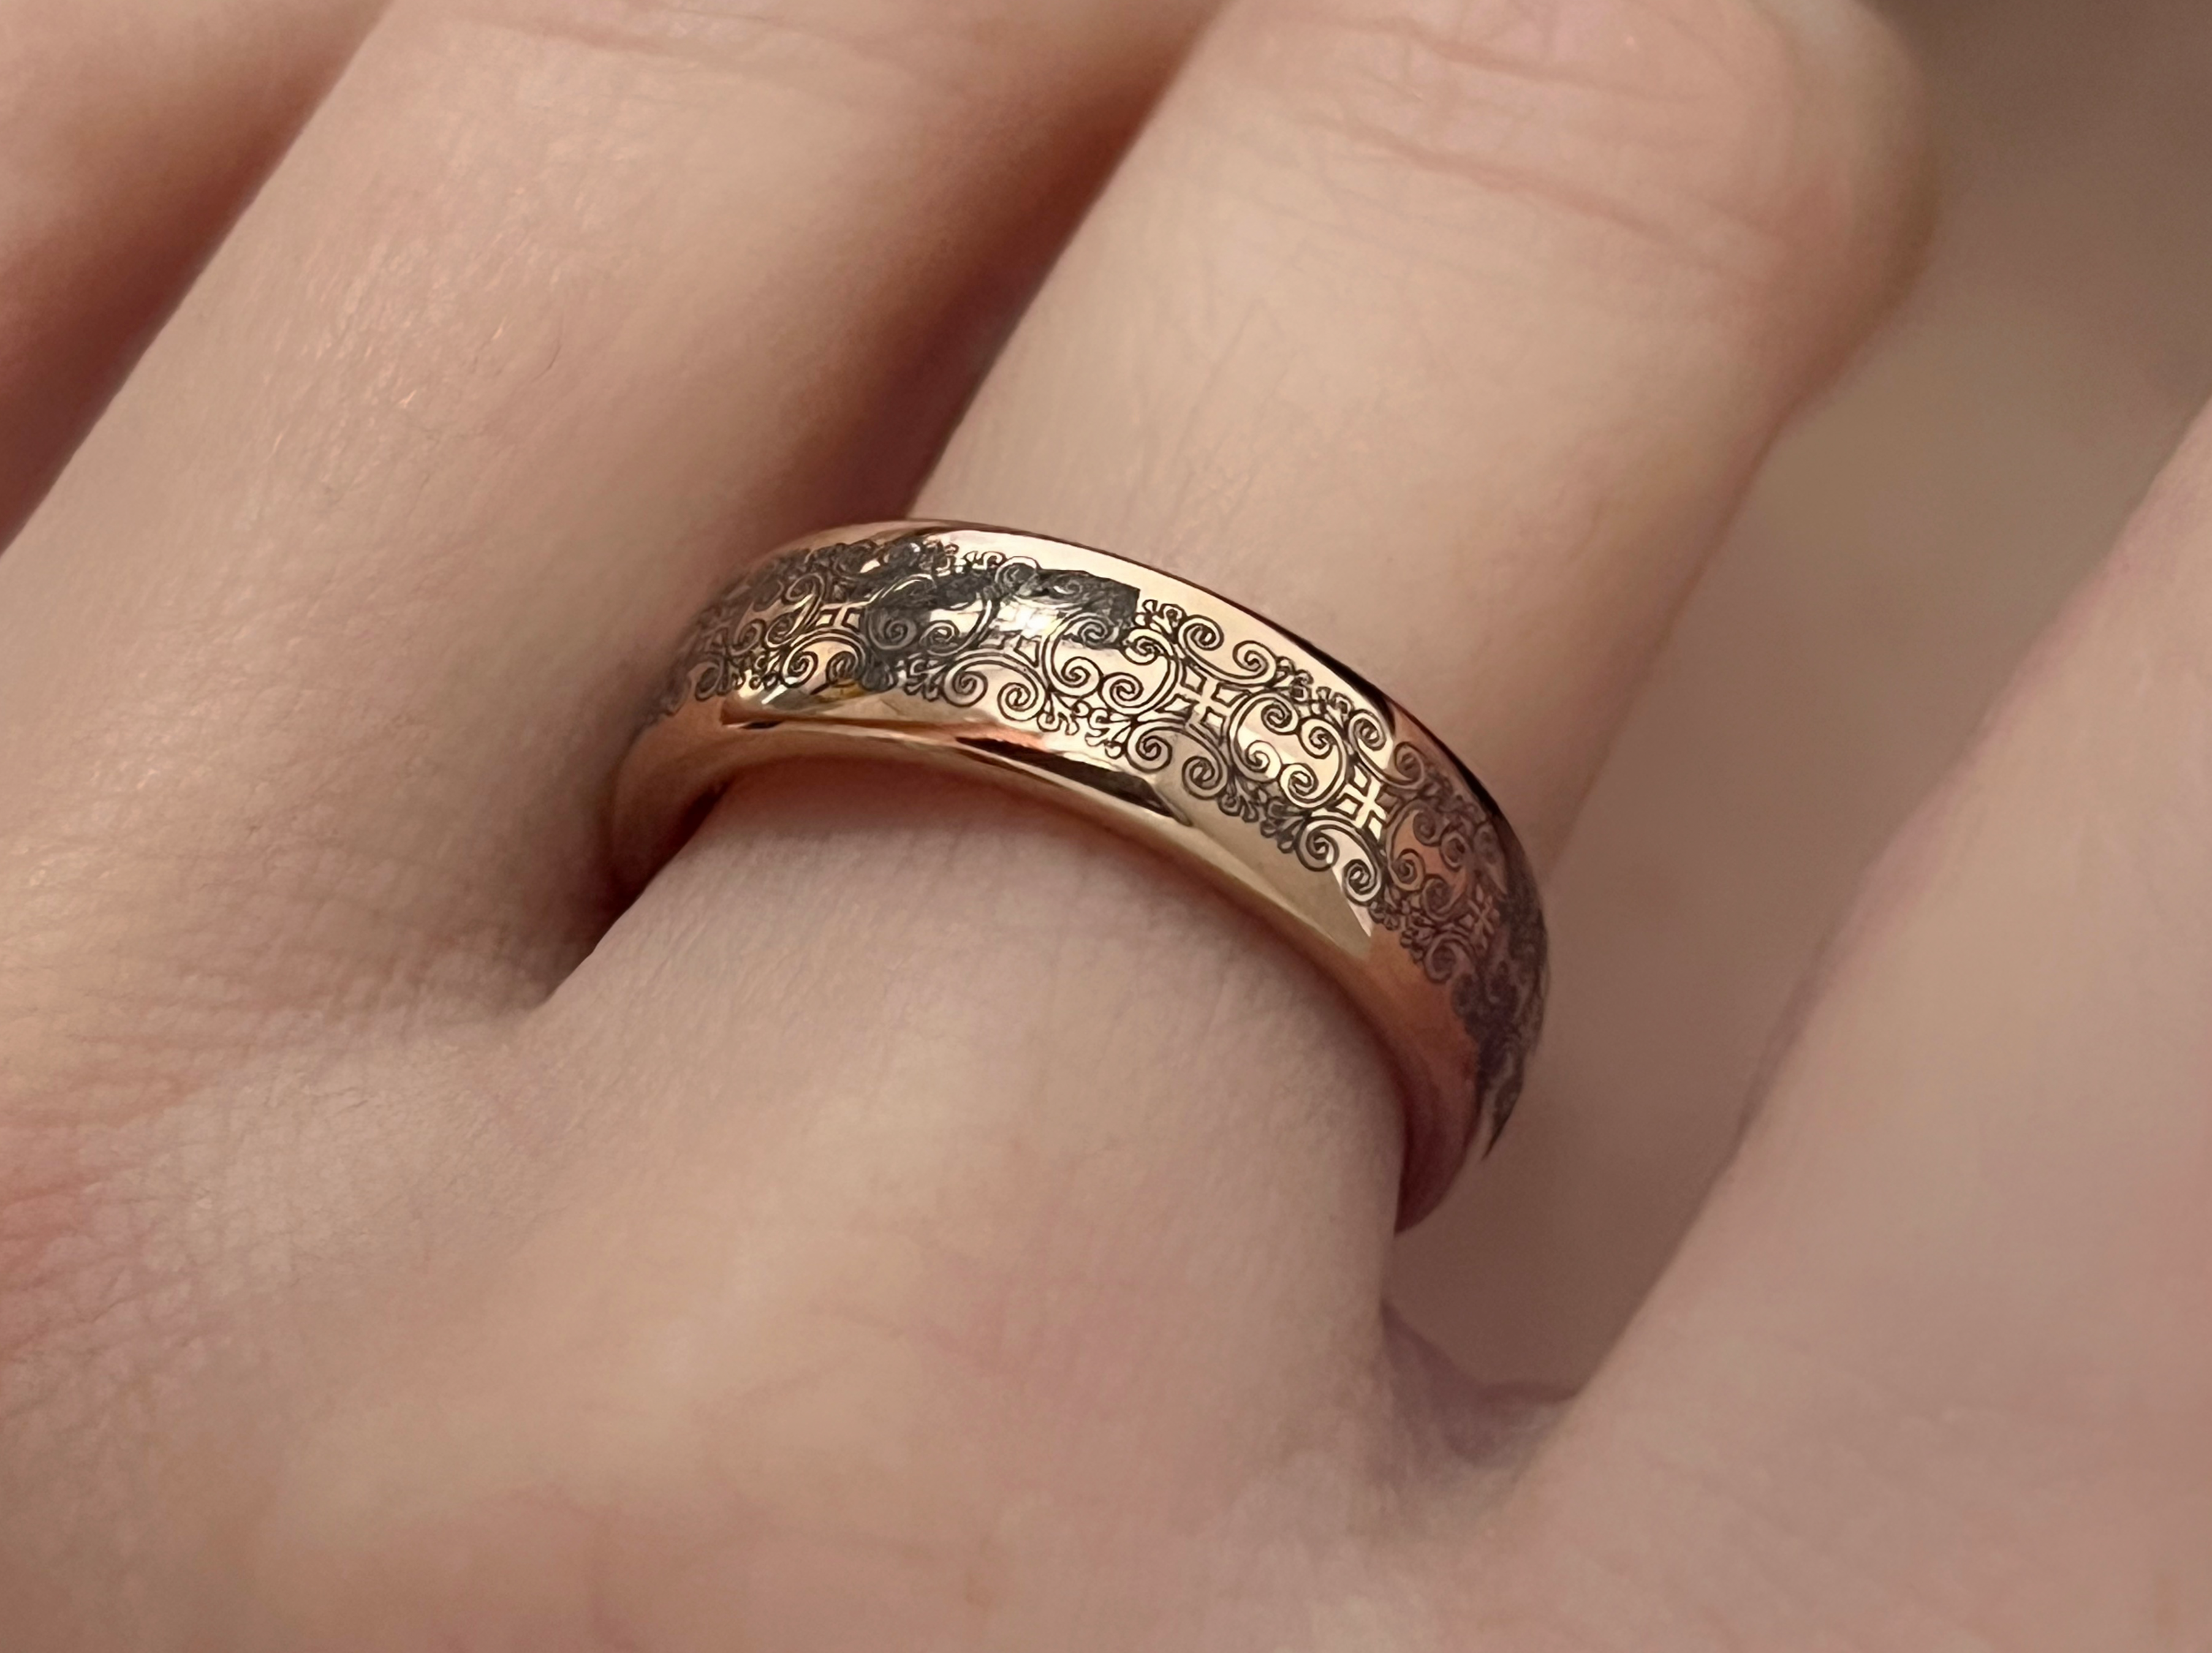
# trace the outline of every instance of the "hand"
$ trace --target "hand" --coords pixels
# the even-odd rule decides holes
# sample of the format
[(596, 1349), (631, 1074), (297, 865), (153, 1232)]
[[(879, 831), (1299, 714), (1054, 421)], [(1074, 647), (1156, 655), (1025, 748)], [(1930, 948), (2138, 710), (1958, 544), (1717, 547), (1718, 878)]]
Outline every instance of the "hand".
[[(1925, 200), (1910, 75), (1886, 33), (1841, 0), (1240, 0), (1211, 25), (1202, 0), (331, 0), (5, 1), (25, 189), (0, 195), (4, 519), (23, 514), (146, 325), (222, 244), (0, 566), (0, 1643), (27, 1649), (2170, 1649), (2212, 1636), (2212, 1124), (2207, 1115), (2212, 615), (2203, 438), (1869, 891), (1733, 1169), (1670, 1274), (1597, 1383), (1565, 1408), (1466, 1384), (1381, 1310), (1398, 1154), (1393, 1087), (1365, 1030), (1289, 950), (1161, 864), (1057, 815), (952, 784), (855, 767), (771, 772), (737, 790), (639, 902), (618, 913), (604, 861), (607, 781), (684, 618), (741, 561), (796, 532), (915, 509), (1083, 538), (1212, 583), (1368, 672), (1475, 763), (1540, 857), (1557, 847), (1657, 638), (1775, 431), (1871, 325), (1909, 267)], [(1006, 318), (1049, 262), (1042, 292), (966, 404)], [(302, 119), (305, 129), (227, 239), (230, 211)]]

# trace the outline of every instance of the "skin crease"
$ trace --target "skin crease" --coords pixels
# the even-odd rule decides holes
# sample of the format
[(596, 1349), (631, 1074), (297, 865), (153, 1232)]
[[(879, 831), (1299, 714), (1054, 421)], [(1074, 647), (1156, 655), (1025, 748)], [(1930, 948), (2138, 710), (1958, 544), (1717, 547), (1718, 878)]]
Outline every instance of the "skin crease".
[(1060, 817), (955, 784), (843, 768), (769, 774), (732, 796), (645, 896), (617, 915), (599, 855), (604, 782), (670, 636), (747, 549), (907, 501), (1007, 302), (1083, 220), (920, 489), (920, 508), (1092, 538), (1220, 584), (1387, 683), (1473, 759), (1539, 849), (1558, 844), (1649, 653), (1776, 428), (1837, 367), (1909, 270), (1923, 207), (1909, 70), (1870, 19), (1827, 0), (1246, 0), (1210, 21), (1196, 5), (935, 0), (422, 0), (384, 16), (0, 568), (0, 1643), (38, 1649), (842, 1648), (2188, 1649), (2212, 1636), (2212, 1402), (2206, 1129), (2208, 488), (2202, 438), (2028, 672), (1984, 743), (1876, 876), (1730, 1177), (1617, 1357), (1570, 1408), (1473, 1392), (1382, 1313), (1397, 1147), (1382, 1064), (1347, 1009), (1268, 938), (1156, 863)]

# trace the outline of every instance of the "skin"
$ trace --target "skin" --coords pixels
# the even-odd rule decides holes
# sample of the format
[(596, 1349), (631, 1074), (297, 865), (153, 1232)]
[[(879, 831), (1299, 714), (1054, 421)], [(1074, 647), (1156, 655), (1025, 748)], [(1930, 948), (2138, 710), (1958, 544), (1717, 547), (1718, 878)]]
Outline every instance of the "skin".
[[(2195, 1649), (2212, 1637), (2212, 1044), (2201, 1009), (2212, 979), (2212, 434), (2193, 438), (2117, 553), (2042, 647), (1978, 748), (1887, 857), (1804, 1004), (1746, 1140), (1675, 1263), (1598, 1378), (1571, 1403), (1476, 1389), (1382, 1310), (1399, 1148), (1388, 1073), (1352, 1014), (1284, 947), (1158, 863), (1058, 816), (944, 781), (824, 766), (749, 782), (626, 910), (603, 861), (607, 778), (683, 620), (743, 559), (797, 532), (902, 511), (1011, 522), (1146, 556), (1237, 594), (1390, 687), (1477, 766), (1540, 856), (1554, 852), (1666, 624), (1777, 430), (1844, 361), (1910, 271), (1928, 201), (1910, 65), (1877, 23), (1835, 0), (920, 0), (177, 1), (126, 90), (108, 10), (0, 0), (0, 45), (45, 85), (0, 220), (10, 271), (0, 407), (92, 409), (166, 305), (165, 326), (0, 565), (0, 1643), (42, 1649), (1479, 1649), (1489, 1653)], [(33, 440), (9, 459), (20, 514), (51, 463)], [(122, 306), (87, 297), (94, 274), (129, 267), (144, 289)]]

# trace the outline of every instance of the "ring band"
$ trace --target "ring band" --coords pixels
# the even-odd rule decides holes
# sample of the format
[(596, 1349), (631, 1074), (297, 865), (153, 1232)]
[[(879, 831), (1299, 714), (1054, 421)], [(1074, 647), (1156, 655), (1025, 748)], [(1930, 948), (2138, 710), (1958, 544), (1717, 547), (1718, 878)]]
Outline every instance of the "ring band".
[(871, 755), (952, 768), (1075, 810), (1198, 871), (1296, 944), (1348, 994), (1392, 1053), (1405, 1091), (1406, 1148), (1398, 1215), (1404, 1226), (1434, 1208), (1475, 1141), (1492, 1142), (1512, 1111), (1543, 1017), (1547, 940), (1532, 868), (1497, 804), (1443, 745), (1391, 701), (1302, 641), (1223, 598), (1144, 565), (1055, 539), (951, 523), (896, 523), (840, 530), (776, 553), (740, 580), (698, 617), (617, 778), (614, 811), (616, 866), (630, 888), (644, 884), (732, 779), (746, 769), (798, 757)]

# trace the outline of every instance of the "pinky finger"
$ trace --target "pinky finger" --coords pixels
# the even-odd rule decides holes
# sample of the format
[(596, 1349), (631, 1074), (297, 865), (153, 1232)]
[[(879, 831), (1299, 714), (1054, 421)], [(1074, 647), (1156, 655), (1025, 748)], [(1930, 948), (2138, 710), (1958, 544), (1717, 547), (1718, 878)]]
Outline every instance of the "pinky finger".
[(150, 331), (334, 75), (381, 4), (374, 0), (0, 0), (0, 546), (11, 538)]
[[(1485, 1571), (1532, 1584), (1573, 1647), (2002, 1648), (2008, 1653), (2140, 1653), (2212, 1646), (2212, 420), (2207, 420), (2107, 567), (2045, 645), (1974, 756), (1880, 871), (1744, 1151), (1644, 1317), (1520, 1492), (1498, 1534), (1519, 1553)], [(1595, 1620), (1638, 1625), (1625, 1641)]]

